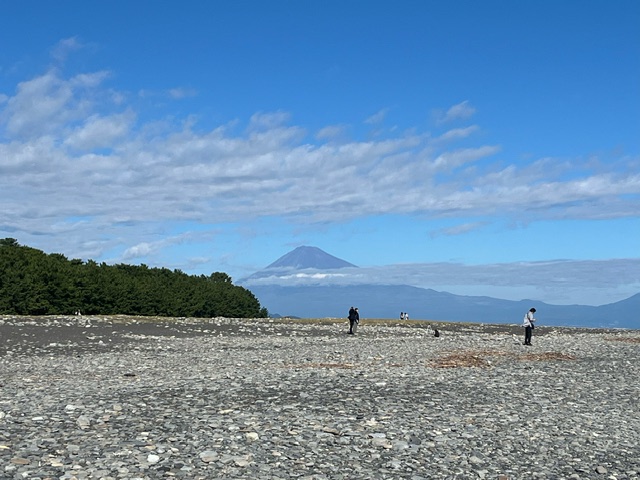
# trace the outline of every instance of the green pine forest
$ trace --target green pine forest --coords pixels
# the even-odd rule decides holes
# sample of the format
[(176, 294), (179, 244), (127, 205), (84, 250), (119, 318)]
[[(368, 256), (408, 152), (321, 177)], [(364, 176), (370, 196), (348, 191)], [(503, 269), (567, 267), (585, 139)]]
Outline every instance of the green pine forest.
[(114, 315), (118, 314), (147, 316), (194, 317), (267, 318), (268, 312), (250, 291), (242, 287), (233, 285), (231, 277), (221, 272), (215, 272), (208, 276), (188, 275), (181, 271), (164, 268), (151, 268), (145, 265), (108, 264), (74, 259), (70, 260), (58, 253), (48, 254), (33, 248), (20, 245), (14, 238), (0, 239), (0, 314), (27, 315), (70, 315), (76, 312), (91, 315)]

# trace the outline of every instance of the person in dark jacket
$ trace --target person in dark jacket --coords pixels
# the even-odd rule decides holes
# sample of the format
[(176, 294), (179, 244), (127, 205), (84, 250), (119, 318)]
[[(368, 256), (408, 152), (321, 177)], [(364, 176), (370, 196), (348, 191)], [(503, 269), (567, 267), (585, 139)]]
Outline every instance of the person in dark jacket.
[(351, 307), (349, 311), (348, 320), (349, 318), (350, 329), (348, 333), (351, 334), (355, 334), (354, 330), (355, 330), (359, 322), (359, 315), (358, 308)]

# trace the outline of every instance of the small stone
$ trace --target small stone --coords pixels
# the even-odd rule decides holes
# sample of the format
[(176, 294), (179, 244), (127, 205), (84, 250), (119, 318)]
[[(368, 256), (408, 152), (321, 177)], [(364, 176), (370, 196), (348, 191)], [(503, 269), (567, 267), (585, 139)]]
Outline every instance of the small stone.
[(207, 450), (200, 453), (200, 458), (203, 462), (208, 463), (215, 461), (219, 458), (219, 456), (217, 452), (211, 450)]
[(407, 442), (403, 441), (394, 441), (393, 444), (393, 448), (396, 450), (402, 450), (407, 449), (409, 448), (409, 444)]
[(248, 441), (255, 441), (259, 439), (259, 437), (258, 433), (254, 432), (250, 432), (245, 434), (245, 436)]
[(249, 465), (250, 463), (250, 461), (246, 458), (235, 458), (234, 461), (235, 465), (239, 467), (245, 467)]
[(147, 462), (151, 464), (154, 464), (159, 462), (160, 461), (160, 457), (157, 455), (153, 454), (149, 454), (147, 458)]
[(600, 465), (596, 467), (595, 471), (599, 474), (606, 474), (608, 471), (606, 467)]
[(86, 428), (90, 426), (90, 419), (86, 416), (82, 415), (80, 416), (79, 416), (76, 422), (79, 427), (82, 428)]
[(379, 438), (375, 437), (377, 438), (373, 438), (371, 444), (375, 447), (383, 447), (381, 448), (389, 449), (393, 448), (392, 444), (389, 442), (384, 438)]

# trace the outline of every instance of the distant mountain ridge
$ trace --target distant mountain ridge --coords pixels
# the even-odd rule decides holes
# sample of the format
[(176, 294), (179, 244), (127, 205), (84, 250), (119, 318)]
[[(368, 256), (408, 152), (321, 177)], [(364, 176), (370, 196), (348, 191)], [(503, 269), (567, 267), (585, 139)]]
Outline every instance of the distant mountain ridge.
[(529, 308), (536, 307), (539, 325), (568, 326), (598, 328), (640, 328), (637, 314), (640, 310), (640, 293), (616, 303), (599, 306), (571, 305), (553, 305), (534, 300), (513, 301), (481, 296), (465, 296), (404, 285), (301, 286), (257, 285), (249, 288), (271, 314), (307, 318), (345, 318), (350, 306), (358, 306), (363, 318), (399, 318), (400, 311), (407, 311), (412, 319), (464, 322), (519, 324)]
[(599, 306), (571, 305), (553, 305), (534, 300), (512, 301), (483, 296), (465, 296), (406, 285), (333, 285), (319, 281), (313, 285), (286, 286), (278, 283), (278, 277), (287, 278), (298, 275), (308, 275), (316, 270), (330, 270), (357, 266), (329, 254), (316, 247), (297, 247), (264, 269), (251, 275), (245, 281), (258, 280), (248, 287), (272, 315), (291, 316), (304, 318), (345, 317), (350, 306), (359, 306), (363, 318), (398, 318), (400, 311), (408, 311), (412, 319), (489, 323), (520, 323), (527, 310), (534, 306), (538, 311), (537, 317), (542, 325), (619, 328), (640, 328), (640, 293), (620, 302)]

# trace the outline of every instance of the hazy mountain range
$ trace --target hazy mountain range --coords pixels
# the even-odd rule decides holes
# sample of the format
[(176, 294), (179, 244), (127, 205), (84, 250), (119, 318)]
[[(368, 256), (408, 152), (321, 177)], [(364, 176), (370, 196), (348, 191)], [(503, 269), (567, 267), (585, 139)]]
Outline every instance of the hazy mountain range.
[[(640, 328), (640, 293), (622, 301), (602, 306), (570, 305), (553, 305), (531, 299), (513, 301), (481, 296), (465, 296), (405, 285), (337, 285), (330, 282), (340, 268), (357, 269), (355, 265), (328, 254), (319, 248), (303, 246), (297, 248), (283, 256), (264, 269), (238, 282), (254, 293), (262, 305), (274, 316), (293, 316), (305, 318), (346, 317), (350, 305), (358, 306), (363, 318), (399, 318), (400, 311), (408, 311), (411, 319), (482, 322), (487, 323), (520, 323), (527, 310), (533, 306), (538, 310), (537, 317), (541, 325), (621, 328)], [(280, 280), (290, 279), (298, 276), (317, 279), (313, 285), (294, 286), (279, 284)], [(333, 275), (325, 275), (322, 271), (330, 271)]]

